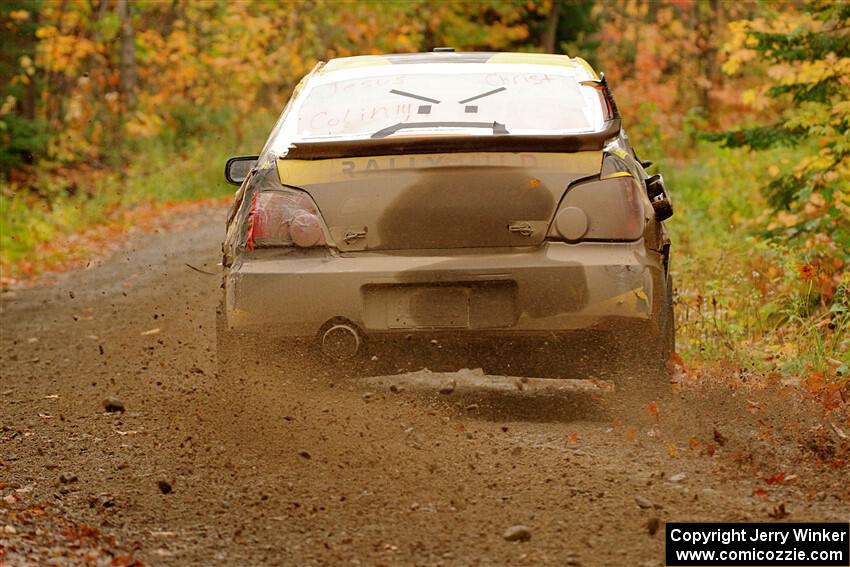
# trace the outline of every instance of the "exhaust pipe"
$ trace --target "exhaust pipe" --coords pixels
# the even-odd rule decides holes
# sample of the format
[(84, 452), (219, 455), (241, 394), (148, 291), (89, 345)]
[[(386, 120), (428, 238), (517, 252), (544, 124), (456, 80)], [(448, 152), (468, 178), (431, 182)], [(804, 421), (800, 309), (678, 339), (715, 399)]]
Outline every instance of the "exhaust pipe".
[(362, 342), (360, 333), (354, 326), (344, 323), (340, 323), (331, 326), (324, 332), (321, 338), (321, 349), (323, 354), (334, 360), (341, 361), (353, 358), (359, 352)]

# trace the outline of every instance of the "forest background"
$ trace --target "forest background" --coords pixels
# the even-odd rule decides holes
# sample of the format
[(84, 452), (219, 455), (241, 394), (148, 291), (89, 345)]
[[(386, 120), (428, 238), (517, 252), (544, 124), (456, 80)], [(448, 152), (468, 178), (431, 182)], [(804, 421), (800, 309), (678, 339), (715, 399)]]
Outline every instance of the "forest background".
[(4, 0), (0, 7), (0, 288), (9, 289), (40, 274), (104, 252), (129, 227), (150, 222), (181, 203), (226, 198), (232, 190), (222, 179), (223, 160), (231, 155), (256, 153), (297, 81), (319, 60), (348, 55), (422, 51), (445, 45), (461, 50), (554, 52), (583, 56), (608, 77), (628, 131), (641, 157), (655, 161), (652, 171), (663, 171), (677, 210), (668, 224), (673, 236), (678, 347), (685, 371), (707, 378), (756, 383), (797, 382), (830, 405), (847, 403), (850, 359), (850, 6), (844, 2), (727, 2), (723, 0), (527, 0), (334, 2), (317, 0), (278, 2), (254, 1)]

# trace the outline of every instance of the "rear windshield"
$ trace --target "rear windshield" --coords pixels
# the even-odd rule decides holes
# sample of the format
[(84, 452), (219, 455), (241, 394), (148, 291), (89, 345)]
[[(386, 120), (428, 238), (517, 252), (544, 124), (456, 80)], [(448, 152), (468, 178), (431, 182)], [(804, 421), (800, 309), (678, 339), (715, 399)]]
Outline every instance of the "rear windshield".
[[(578, 83), (588, 78), (582, 69), (538, 66), (534, 68), (459, 64), (450, 66), (449, 70), (425, 70), (420, 67), (413, 72), (390, 73), (385, 66), (378, 75), (333, 79), (343, 73), (333, 73), (319, 79), (305, 91), (295, 114), (294, 138), (304, 140), (363, 138), (462, 132), (469, 135), (512, 134), (566, 134), (601, 130), (607, 117), (604, 104), (597, 90)], [(482, 67), (501, 67), (486, 72)]]

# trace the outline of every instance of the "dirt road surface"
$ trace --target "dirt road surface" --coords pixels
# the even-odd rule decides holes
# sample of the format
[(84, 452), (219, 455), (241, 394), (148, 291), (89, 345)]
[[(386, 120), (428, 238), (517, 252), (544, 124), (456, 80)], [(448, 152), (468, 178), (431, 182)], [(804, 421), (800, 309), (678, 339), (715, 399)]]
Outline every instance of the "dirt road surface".
[[(794, 385), (765, 385), (741, 372), (736, 384), (686, 379), (670, 396), (657, 400), (567, 393), (539, 396), (505, 393), (474, 395), (416, 391), (300, 372), (260, 372), (249, 367), (233, 378), (218, 377), (213, 327), (220, 278), (187, 267), (217, 273), (222, 211), (212, 209), (178, 231), (142, 237), (109, 259), (61, 276), (51, 285), (4, 293), (0, 322), (0, 564), (241, 565), (663, 565), (663, 522), (675, 520), (738, 521), (818, 520), (849, 521), (847, 415), (806, 401)], [(527, 526), (528, 541), (506, 541), (504, 532), (515, 525)], [(103, 400), (112, 397), (126, 411), (105, 412)]]

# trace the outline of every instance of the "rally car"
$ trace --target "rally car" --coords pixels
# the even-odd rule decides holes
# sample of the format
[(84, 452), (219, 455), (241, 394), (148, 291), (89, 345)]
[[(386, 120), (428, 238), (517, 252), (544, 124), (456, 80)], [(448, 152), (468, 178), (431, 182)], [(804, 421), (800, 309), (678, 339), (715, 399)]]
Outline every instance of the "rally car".
[(487, 344), (490, 351), (475, 365), (485, 367), (496, 357), (517, 369), (530, 358), (511, 345), (539, 345), (545, 364), (540, 372), (558, 376), (571, 344), (598, 346), (613, 366), (661, 368), (674, 347), (669, 240), (663, 223), (673, 212), (661, 175), (649, 175), (630, 144), (606, 79), (579, 57), (521, 53), (461, 53), (446, 49), (430, 53), (350, 57), (321, 62), (298, 85), (259, 155), (235, 157), (226, 162), (226, 180), (239, 186), (229, 213), (223, 251), (223, 279), (217, 326), (220, 358), (249, 355), (256, 358), (303, 357), (349, 367), (387, 359), (384, 349), (404, 344), (390, 358), (433, 351), (473, 354), (475, 345)]

